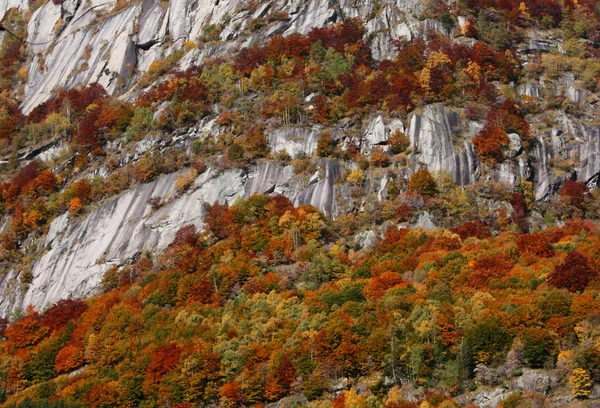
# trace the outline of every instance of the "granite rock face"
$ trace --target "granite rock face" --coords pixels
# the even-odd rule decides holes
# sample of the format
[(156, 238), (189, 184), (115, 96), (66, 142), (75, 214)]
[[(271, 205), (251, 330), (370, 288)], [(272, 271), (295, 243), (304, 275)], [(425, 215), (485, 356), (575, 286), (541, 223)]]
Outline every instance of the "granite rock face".
[[(292, 0), (284, 2), (261, 2), (253, 8), (244, 0), (134, 0), (125, 4), (112, 0), (65, 0), (59, 4), (49, 1), (33, 12), (27, 26), (28, 76), (21, 108), (25, 114), (50, 98), (55, 90), (98, 82), (110, 93), (132, 101), (142, 91), (137, 81), (153, 63), (183, 49), (185, 41), (194, 41), (199, 45), (187, 51), (177, 65), (182, 70), (264, 41), (274, 34), (291, 35), (356, 17), (364, 21), (368, 41), (377, 60), (392, 58), (397, 54), (392, 40), (411, 38), (433, 32), (449, 35), (439, 21), (418, 19), (427, 6), (423, 0), (383, 0), (379, 1), (339, 0)], [(332, 159), (320, 159), (308, 175), (296, 174), (293, 165), (276, 161), (264, 161), (242, 170), (219, 171), (212, 169), (202, 174), (187, 193), (177, 197), (173, 188), (178, 173), (166, 175), (150, 183), (137, 186), (104, 203), (81, 219), (65, 214), (55, 219), (41, 245), (45, 251), (32, 267), (33, 281), (24, 295), (20, 291), (18, 272), (10, 269), (0, 277), (0, 316), (30, 303), (41, 308), (61, 298), (87, 296), (96, 291), (102, 275), (110, 266), (127, 263), (145, 249), (163, 251), (181, 226), (192, 223), (201, 228), (205, 203), (227, 202), (256, 193), (284, 194), (296, 205), (311, 204), (333, 217), (352, 205), (351, 210), (363, 211), (366, 205), (349, 199), (349, 188), (340, 179), (354, 164)], [(355, 123), (355, 118), (347, 118), (334, 125), (331, 133), (342, 149), (350, 139), (358, 142), (361, 154), (368, 156), (378, 148), (387, 153), (389, 137), (397, 130), (405, 132), (411, 142), (407, 167), (388, 174), (387, 169), (377, 176), (369, 175), (362, 188), (372, 201), (386, 199), (388, 182), (395, 177), (406, 177), (419, 168), (426, 167), (432, 172), (447, 171), (460, 186), (476, 183), (484, 176), (514, 188), (523, 178), (533, 182), (536, 200), (544, 200), (556, 193), (566, 178), (575, 178), (590, 185), (598, 185), (600, 172), (600, 128), (592, 121), (574, 119), (560, 112), (552, 129), (534, 129), (535, 143), (529, 149), (519, 134), (509, 134), (508, 159), (493, 169), (486, 169), (477, 157), (472, 140), (482, 127), (482, 122), (467, 121), (463, 110), (433, 104), (422, 107), (405, 117), (391, 117), (375, 112), (361, 123)], [(214, 116), (174, 135), (150, 135), (117, 159), (119, 167), (134, 162), (152, 149), (176, 146), (189, 149), (192, 140), (219, 136), (223, 130)], [(267, 125), (267, 139), (272, 155), (285, 150), (290, 157), (313, 156), (324, 128), (303, 123), (278, 128)], [(572, 76), (566, 75), (554, 81), (530, 80), (514, 90), (533, 99), (561, 93), (573, 104), (582, 104), (589, 95)], [(49, 162), (69, 147), (58, 142), (22, 154), (18, 158), (23, 161), (35, 158)], [(531, 38), (526, 49), (546, 53), (555, 48), (555, 44), (539, 38)], [(13, 6), (25, 12), (29, 3), (23, 0), (0, 0), (0, 17)], [(220, 26), (219, 41), (205, 42), (205, 30), (211, 26)], [(436, 228), (436, 223), (424, 212), (417, 223), (424, 228)], [(146, 203), (150, 197), (160, 197), (166, 204), (155, 211)], [(256, 18), (265, 21), (263, 28), (252, 32), (248, 29)], [(118, 153), (120, 148), (118, 140), (106, 145), (107, 152)], [(373, 231), (358, 240), (367, 245), (373, 238)], [(107, 169), (96, 169), (96, 174), (107, 176)], [(269, 18), (279, 13), (287, 18)], [(304, 100), (308, 106), (314, 94)], [(560, 167), (569, 162), (568, 171)]]
[(321, 135), (321, 129), (318, 125), (311, 128), (295, 126), (293, 127), (286, 127), (277, 129), (269, 133), (267, 139), (270, 149), (273, 154), (282, 151), (286, 151), (290, 157), (294, 158), (298, 156), (305, 155), (311, 156), (315, 153), (318, 141)]
[(549, 131), (543, 132), (537, 132), (538, 138), (526, 157), (519, 156), (519, 166), (515, 166), (515, 174), (533, 181), (536, 200), (544, 200), (557, 193), (566, 178), (576, 179), (593, 187), (598, 186), (600, 171), (600, 126), (592, 122), (585, 121), (576, 123), (566, 114), (559, 112), (557, 116), (557, 125)]
[(245, 189), (246, 195), (271, 193), (284, 195), (290, 199), (295, 206), (309, 204), (319, 209), (330, 216), (338, 215), (338, 205), (336, 197), (337, 189), (335, 182), (337, 177), (341, 170), (341, 166), (337, 160), (321, 159), (316, 174), (307, 181), (295, 176), (293, 166), (277, 162), (259, 163), (249, 174)]
[(404, 132), (404, 125), (400, 119), (393, 119), (387, 122), (382, 115), (377, 115), (369, 120), (363, 132), (361, 147), (361, 152), (364, 154), (369, 154), (374, 151), (377, 147), (386, 145), (388, 140), (392, 134), (397, 130)]
[(376, 246), (378, 241), (378, 237), (376, 233), (372, 230), (367, 230), (357, 234), (354, 238), (354, 242), (359, 248), (366, 249), (370, 249)]
[(528, 369), (524, 369), (522, 374), (518, 379), (514, 381), (513, 387), (522, 390), (532, 390), (547, 395), (552, 391), (557, 389), (560, 381), (557, 375), (542, 372), (538, 370)]
[(579, 165), (577, 169), (577, 176), (580, 181), (590, 184), (598, 185), (600, 170), (600, 127), (582, 126), (579, 129), (579, 134), (582, 142), (579, 146)]
[(422, 112), (412, 113), (409, 118), (408, 134), (415, 159), (433, 172), (444, 170), (452, 175), (456, 183), (461, 185), (472, 184), (478, 179), (480, 172), (479, 161), (468, 136), (462, 143), (458, 140), (459, 136), (464, 136), (465, 124), (461, 123), (458, 112), (449, 111), (442, 104), (425, 106)]
[[(360, 17), (366, 24), (366, 38), (373, 43), (375, 59), (392, 58), (395, 54), (392, 39), (410, 38), (437, 24), (421, 22), (416, 18), (426, 7), (420, 0), (370, 2), (318, 0), (262, 3), (253, 11), (248, 9), (245, 0), (171, 0), (167, 3), (156, 0), (143, 0), (135, 1), (124, 7), (114, 0), (94, 0), (87, 2), (68, 0), (59, 5), (48, 2), (34, 12), (28, 26), (28, 50), (32, 56), (22, 109), (25, 114), (51, 97), (52, 90), (63, 87), (68, 88), (98, 82), (111, 94), (128, 94), (136, 85), (136, 81), (154, 62), (182, 48), (185, 41), (199, 41), (199, 47), (191, 50), (180, 62), (181, 69), (202, 63), (205, 58), (213, 58), (262, 40), (273, 34), (290, 35), (294, 33), (307, 34), (312, 28), (321, 27), (353, 17)], [(254, 20), (276, 12), (286, 13), (288, 18), (270, 23), (260, 31), (249, 33), (246, 27)], [(218, 25), (223, 27), (220, 36), (221, 44), (202, 42), (205, 28)], [(1, 0), (0, 5), (0, 16), (10, 7), (27, 8), (26, 2), (19, 0)]]
[(245, 174), (239, 170), (216, 175), (211, 169), (196, 179), (190, 193), (173, 199), (154, 212), (148, 202), (151, 197), (160, 197), (164, 200), (176, 196), (173, 187), (179, 172), (164, 176), (150, 183), (140, 185), (105, 203), (82, 219), (73, 218), (69, 213), (62, 214), (52, 222), (43, 244), (47, 250), (34, 265), (32, 270), (33, 280), (26, 293), (22, 295), (17, 291), (10, 292), (10, 273), (0, 285), (0, 314), (6, 314), (15, 308), (32, 304), (40, 309), (62, 298), (85, 297), (94, 293), (100, 282), (103, 273), (113, 265), (124, 265), (144, 249), (159, 250), (166, 248), (180, 227), (187, 224), (194, 224), (201, 229), (204, 210), (203, 203), (225, 202), (230, 203), (243, 194), (243, 186), (246, 179)]
[[(335, 181), (341, 167), (337, 161), (322, 159), (320, 165), (319, 175), (308, 185), (294, 175), (292, 166), (272, 162), (259, 164), (247, 173), (243, 170), (232, 170), (221, 172), (211, 169), (200, 175), (194, 182), (187, 193), (177, 196), (173, 187), (180, 172), (166, 175), (152, 182), (134, 187), (123, 194), (102, 204), (96, 209), (80, 219), (66, 213), (54, 219), (42, 244), (46, 252), (34, 263), (32, 271), (33, 280), (25, 293), (21, 293), (18, 275), (12, 270), (0, 278), (0, 316), (6, 315), (17, 308), (23, 308), (30, 304), (42, 309), (63, 298), (86, 297), (94, 294), (98, 289), (103, 273), (112, 266), (126, 264), (145, 250), (162, 251), (171, 243), (177, 231), (184, 225), (193, 224), (202, 230), (205, 211), (204, 204), (224, 203), (233, 204), (237, 198), (259, 193), (278, 193), (287, 196), (295, 205), (310, 204), (333, 216), (338, 212)], [(165, 204), (154, 211), (148, 202), (151, 197), (159, 197)]]

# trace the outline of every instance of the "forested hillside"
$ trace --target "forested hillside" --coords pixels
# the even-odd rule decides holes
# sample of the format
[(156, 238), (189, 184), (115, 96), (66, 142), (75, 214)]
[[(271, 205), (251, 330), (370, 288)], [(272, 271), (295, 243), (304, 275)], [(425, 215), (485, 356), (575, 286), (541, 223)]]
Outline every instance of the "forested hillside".
[(198, 1), (20, 2), (0, 2), (0, 403), (8, 407), (99, 407), (290, 406), (387, 408), (477, 406), (493, 407), (592, 406), (600, 396), (600, 230), (600, 132), (598, 98), (600, 75), (600, 5), (588, 0), (504, 0), (329, 2)]
[(493, 237), (488, 226), (472, 221), (453, 230), (429, 230), (389, 227), (378, 245), (367, 250), (352, 246), (344, 237), (342, 223), (329, 221), (311, 206), (295, 207), (283, 196), (255, 195), (228, 208), (220, 204), (207, 208), (206, 232), (200, 234), (193, 225), (182, 227), (165, 253), (155, 260), (144, 255), (132, 264), (106, 273), (101, 286), (105, 293), (87, 300), (62, 300), (41, 313), (30, 307), (23, 318), (2, 330), (2, 361), (4, 397), (13, 405), (19, 401), (52, 400), (51, 406), (192, 406), (218, 404), (222, 406), (259, 405), (290, 397), (288, 404), (363, 407), (457, 406), (482, 399), (484, 391), (503, 384), (493, 397), (506, 400), (502, 406), (558, 406), (573, 398), (588, 398), (600, 372), (598, 317), (600, 237), (593, 224), (575, 221), (534, 234), (503, 232)]

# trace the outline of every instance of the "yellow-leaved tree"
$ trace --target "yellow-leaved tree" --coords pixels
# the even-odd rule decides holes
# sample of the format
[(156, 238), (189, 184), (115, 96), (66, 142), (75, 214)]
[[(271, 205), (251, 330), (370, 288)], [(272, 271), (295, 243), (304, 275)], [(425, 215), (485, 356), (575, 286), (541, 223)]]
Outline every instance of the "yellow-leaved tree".
[(591, 379), (589, 374), (586, 369), (580, 368), (574, 369), (570, 378), (569, 382), (572, 388), (572, 392), (573, 396), (577, 398), (582, 399), (588, 398), (591, 392), (591, 385), (592, 387)]

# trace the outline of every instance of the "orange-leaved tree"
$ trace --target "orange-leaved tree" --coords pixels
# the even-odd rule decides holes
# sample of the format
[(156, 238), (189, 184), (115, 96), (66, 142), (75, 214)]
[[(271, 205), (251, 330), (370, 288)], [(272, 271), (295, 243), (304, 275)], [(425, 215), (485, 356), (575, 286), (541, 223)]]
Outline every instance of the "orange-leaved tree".
[(411, 192), (430, 197), (438, 195), (438, 190), (437, 185), (432, 175), (427, 169), (423, 168), (418, 171), (412, 175), (408, 183), (408, 190)]
[(505, 131), (493, 123), (492, 125), (483, 128), (478, 135), (473, 138), (473, 142), (477, 155), (481, 160), (490, 165), (496, 165), (505, 160), (505, 151), (509, 143), (509, 139)]

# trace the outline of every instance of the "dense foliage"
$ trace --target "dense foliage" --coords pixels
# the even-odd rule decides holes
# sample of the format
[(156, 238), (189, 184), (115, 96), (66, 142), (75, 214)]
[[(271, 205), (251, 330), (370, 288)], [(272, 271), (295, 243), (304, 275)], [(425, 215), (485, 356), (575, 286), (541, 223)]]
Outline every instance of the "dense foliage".
[[(59, 91), (25, 117), (17, 109), (27, 75), (25, 47), (13, 36), (3, 34), (0, 50), (0, 149), (4, 155), (0, 195), (0, 212), (6, 222), (0, 234), (0, 261), (19, 272), (18, 290), (25, 291), (31, 282), (31, 265), (44, 249), (32, 250), (55, 216), (82, 217), (100, 201), (166, 173), (188, 168), (175, 182), (175, 194), (183, 195), (209, 166), (221, 171), (271, 159), (291, 164), (296, 175), (307, 180), (331, 160), (341, 164), (335, 181), (344, 193), (341, 215), (334, 221), (310, 206), (294, 207), (285, 197), (256, 195), (230, 206), (220, 203), (205, 206), (204, 231), (190, 225), (181, 228), (164, 254), (145, 254), (130, 265), (109, 268), (102, 279), (103, 294), (87, 300), (64, 299), (44, 310), (26, 309), (0, 321), (0, 402), (10, 407), (227, 406), (259, 405), (290, 396), (328, 407), (448, 407), (458, 405), (458, 396), (481, 386), (502, 384), (530, 369), (556, 374), (560, 387), (570, 387), (573, 396), (584, 400), (600, 382), (599, 302), (600, 236), (592, 220), (600, 219), (600, 191), (575, 180), (576, 162), (565, 154), (548, 164), (562, 175), (552, 198), (537, 202), (532, 185), (537, 175), (529, 173), (512, 187), (491, 181), (501, 166), (533, 152), (559, 112), (581, 119), (597, 108), (574, 102), (560, 92), (536, 99), (517, 91), (517, 87), (540, 77), (554, 90), (567, 74), (586, 92), (599, 90), (600, 9), (596, 1), (464, 0), (453, 3), (429, 1), (423, 18), (439, 21), (446, 32), (426, 32), (395, 44), (396, 56), (376, 62), (362, 21), (351, 19), (300, 35), (276, 35), (225, 58), (212, 59), (182, 72), (174, 68), (179, 58), (196, 46), (192, 43), (153, 63), (139, 81), (138, 98), (130, 102), (109, 95), (97, 84)], [(475, 125), (473, 135), (452, 135), (458, 145), (469, 137), (482, 164), (482, 182), (457, 187), (451, 174), (430, 171), (411, 158), (415, 147), (400, 129), (394, 130), (386, 143), (365, 154), (357, 125), (373, 114), (403, 118), (441, 102)], [(281, 126), (314, 124), (323, 127), (314, 157), (290, 157), (287, 152), (270, 152), (266, 133)], [(220, 131), (187, 144), (163, 143), (160, 150), (139, 147), (148, 137), (175, 134), (208, 117)], [(563, 48), (546, 52), (527, 49), (531, 31), (562, 40)], [(22, 14), (11, 9), (2, 24), (24, 39), (27, 23)], [(55, 159), (28, 161), (29, 149), (60, 145), (64, 149)], [(380, 238), (374, 248), (363, 248), (355, 233), (372, 228)], [(443, 229), (397, 228), (415, 224), (426, 211)], [(511, 395), (505, 407), (546, 398), (536, 392)], [(386, 177), (385, 192), (373, 192), (372, 176)], [(147, 201), (153, 211), (165, 204), (160, 196)]]
[[(266, 139), (267, 129), (277, 125), (320, 123), (327, 129), (348, 118), (363, 118), (375, 111), (402, 116), (427, 104), (442, 102), (458, 109), (470, 120), (483, 120), (483, 126), (472, 139), (476, 152), (484, 164), (492, 169), (509, 159), (510, 135), (517, 134), (524, 152), (535, 148), (536, 140), (526, 117), (541, 107), (527, 96), (515, 94), (509, 87), (540, 74), (554, 78), (560, 65), (571, 69), (588, 90), (596, 90), (599, 67), (590, 56), (598, 54), (598, 22), (595, 5), (589, 2), (566, 2), (464, 1), (451, 8), (439, 2), (431, 2), (424, 16), (440, 20), (452, 36), (430, 32), (396, 44), (397, 54), (392, 60), (374, 61), (363, 23), (353, 18), (329, 27), (314, 29), (306, 35), (272, 36), (262, 45), (242, 49), (229, 60), (215, 59), (183, 72), (177, 71), (175, 57), (190, 49), (190, 43), (166, 60), (153, 65), (140, 84), (156, 83), (142, 91), (134, 104), (111, 97), (96, 83), (82, 89), (61, 90), (25, 117), (18, 112), (18, 91), (23, 82), (24, 49), (13, 36), (3, 36), (0, 93), (2, 108), (0, 112), (0, 147), (5, 149), (10, 174), (0, 186), (0, 209), (12, 219), (10, 231), (3, 232), (0, 259), (28, 262), (18, 250), (27, 237), (41, 234), (54, 217), (68, 210), (74, 215), (84, 213), (87, 206), (130, 187), (134, 183), (146, 182), (187, 165), (203, 171), (206, 162), (227, 168), (269, 158), (283, 161), (292, 159), (284, 152), (270, 152)], [(395, 179), (391, 194), (407, 188), (402, 169), (410, 165), (411, 142), (400, 130), (391, 135), (386, 147), (374, 150), (367, 159), (361, 153), (359, 136), (349, 132), (343, 146), (332, 133), (324, 130), (315, 152), (320, 157), (359, 163), (360, 170), (390, 168), (388, 177)], [(222, 129), (217, 137), (194, 141), (189, 152), (173, 146), (165, 155), (151, 151), (126, 165), (115, 149), (106, 147), (124, 136), (124, 143), (132, 145), (151, 132), (167, 132), (196, 123), (200, 118), (213, 114), (218, 104), (217, 123)], [(514, 210), (512, 219), (522, 232), (528, 229), (526, 217), (533, 210), (542, 211), (546, 224), (575, 217), (596, 218), (596, 206), (588, 199), (592, 193), (567, 180), (559, 198), (549, 203), (527, 202), (527, 209), (505, 195), (494, 194), (494, 200), (510, 203)], [(551, 54), (525, 55), (516, 48), (528, 29), (557, 29), (569, 45), (563, 61)], [(59, 142), (69, 143), (60, 160), (54, 163), (18, 163), (23, 148)], [(438, 195), (431, 180), (417, 179), (426, 173), (416, 172), (407, 189), (429, 197)], [(21, 36), (25, 33), (25, 20), (15, 9), (5, 16), (5, 25)], [(548, 102), (548, 108), (565, 105), (564, 95)], [(294, 166), (299, 173), (315, 167), (306, 161)], [(91, 177), (89, 172), (102, 167), (110, 175)], [(462, 28), (456, 25), (455, 15), (468, 15)], [(471, 199), (487, 198), (488, 193), (478, 189)], [(514, 25), (512, 32), (505, 29), (507, 21)]]
[[(585, 396), (591, 385), (600, 379), (597, 326), (599, 301), (600, 235), (593, 225), (578, 220), (531, 235), (505, 233), (492, 237), (482, 224), (468, 223), (451, 232), (444, 230), (399, 229), (391, 225), (374, 249), (355, 249), (338, 233), (339, 226), (308, 205), (296, 208), (284, 197), (255, 195), (230, 207), (217, 204), (207, 207), (206, 231), (198, 232), (194, 226), (183, 226), (166, 252), (158, 259), (141, 258), (132, 265), (110, 270), (104, 277), (105, 293), (85, 301), (64, 300), (42, 312), (31, 309), (4, 332), (0, 348), (0, 383), (9, 406), (28, 406), (42, 400), (65, 406), (192, 406), (217, 402), (223, 406), (258, 404), (301, 393), (309, 400), (330, 400), (332, 405), (415, 406), (406, 399), (407, 383), (418, 389), (416, 396), (436, 407), (475, 384), (497, 384), (526, 368), (546, 368), (573, 384), (574, 396)], [(331, 393), (341, 378), (346, 385), (342, 394)]]

